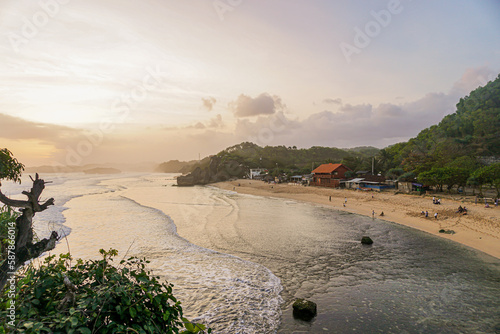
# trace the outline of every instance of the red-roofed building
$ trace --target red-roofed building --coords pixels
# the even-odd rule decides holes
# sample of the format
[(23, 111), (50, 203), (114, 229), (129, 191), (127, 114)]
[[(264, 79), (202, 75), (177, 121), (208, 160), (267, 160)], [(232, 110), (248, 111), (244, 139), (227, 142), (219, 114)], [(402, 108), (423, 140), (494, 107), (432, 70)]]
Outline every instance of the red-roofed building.
[(351, 169), (341, 164), (334, 164), (330, 163), (328, 164), (323, 164), (318, 167), (312, 171), (313, 177), (311, 185), (329, 187), (340, 187), (340, 179), (345, 179), (345, 173)]

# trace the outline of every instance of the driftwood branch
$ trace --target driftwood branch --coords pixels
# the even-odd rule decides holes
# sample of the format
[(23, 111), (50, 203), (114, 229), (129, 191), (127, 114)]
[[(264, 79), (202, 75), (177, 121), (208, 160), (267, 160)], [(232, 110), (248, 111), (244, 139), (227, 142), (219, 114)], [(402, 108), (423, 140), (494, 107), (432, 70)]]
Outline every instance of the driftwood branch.
[(3, 289), (10, 275), (13, 275), (19, 268), (25, 262), (38, 257), (45, 252), (54, 249), (58, 238), (57, 232), (53, 231), (50, 237), (33, 244), (33, 233), (32, 226), (35, 213), (45, 211), (50, 205), (54, 205), (54, 199), (51, 198), (42, 204), (39, 203), (39, 199), (45, 187), (45, 182), (37, 173), (34, 180), (30, 175), (33, 185), (29, 192), (23, 191), (22, 193), (28, 197), (28, 201), (17, 200), (13, 200), (5, 196), (0, 190), (0, 202), (8, 206), (22, 208), (22, 215), (16, 219), (16, 232), (14, 246), (14, 250), (9, 249), (8, 256), (4, 261), (0, 267), (0, 291)]

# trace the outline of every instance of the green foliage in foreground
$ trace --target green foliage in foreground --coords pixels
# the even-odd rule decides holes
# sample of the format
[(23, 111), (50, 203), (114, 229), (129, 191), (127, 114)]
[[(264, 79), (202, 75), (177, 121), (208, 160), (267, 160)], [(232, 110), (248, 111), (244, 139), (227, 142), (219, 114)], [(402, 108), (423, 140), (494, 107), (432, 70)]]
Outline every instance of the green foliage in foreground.
[(11, 180), (15, 182), (20, 182), (21, 174), (24, 169), (24, 165), (20, 163), (13, 157), (11, 152), (5, 148), (0, 150), (0, 179), (4, 179)]
[[(54, 254), (46, 258), (43, 265), (38, 268), (29, 266), (18, 281), (16, 295), (10, 295), (7, 287), (1, 294), (0, 323), (0, 334), (9, 331), (15, 333), (135, 333), (204, 333), (205, 326), (191, 323), (182, 317), (182, 309), (180, 303), (172, 294), (172, 285), (159, 282), (159, 277), (151, 276), (145, 268), (148, 261), (132, 257), (121, 261), (117, 267), (112, 265), (113, 257), (117, 255), (117, 250), (101, 251), (103, 259), (85, 261), (78, 259), (75, 266), (70, 267), (71, 258), (69, 254), (61, 255), (57, 260)], [(14, 296), (16, 313), (15, 328), (9, 325), (8, 308)], [(64, 282), (66, 276), (76, 287), (75, 299), (64, 302), (70, 296)]]

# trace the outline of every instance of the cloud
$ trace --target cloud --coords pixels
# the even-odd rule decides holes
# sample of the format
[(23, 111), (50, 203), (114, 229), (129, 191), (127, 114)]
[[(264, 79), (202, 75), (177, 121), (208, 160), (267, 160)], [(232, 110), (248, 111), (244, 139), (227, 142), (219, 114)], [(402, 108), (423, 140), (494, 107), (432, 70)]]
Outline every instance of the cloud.
[(208, 128), (220, 128), (224, 127), (224, 123), (220, 114), (217, 114), (214, 118), (210, 119), (207, 125)]
[(346, 104), (340, 103), (335, 106), (335, 110), (325, 110), (313, 114), (302, 120), (289, 120), (282, 114), (280, 126), (271, 126), (276, 115), (268, 115), (262, 116), (255, 120), (238, 120), (236, 129), (236, 133), (255, 139), (257, 144), (266, 145), (295, 145), (299, 147), (322, 146), (349, 147), (370, 145), (382, 148), (395, 143), (414, 137), (422, 130), (438, 123), (447, 115), (456, 111), (456, 105), (461, 97), (466, 96), (472, 90), (485, 83), (495, 77), (492, 71), (482, 68), (468, 70), (453, 86), (448, 93), (433, 92), (429, 93), (417, 100), (404, 104), (384, 103), (377, 106), (369, 104)]
[(224, 128), (225, 126), (221, 114), (217, 114), (216, 116), (203, 123), (204, 122), (197, 122), (196, 124), (185, 127), (185, 129), (193, 129), (202, 130), (211, 128), (213, 129)]
[(498, 73), (493, 71), (487, 67), (483, 66), (478, 68), (469, 68), (465, 71), (460, 80), (457, 81), (453, 86), (451, 90), (451, 94), (456, 95), (464, 96), (469, 94), (473, 90), (480, 86), (485, 86), (488, 82), (493, 80), (497, 78)]
[(209, 111), (212, 111), (214, 104), (215, 106), (216, 100), (214, 97), (209, 97), (207, 98), (203, 98), (201, 99), (203, 103), (203, 107)]
[(341, 105), (342, 103), (342, 99), (338, 98), (334, 99), (330, 98), (327, 98), (322, 101), (322, 102), (328, 104), (332, 104)]
[(3, 114), (0, 113), (0, 138), (11, 139), (15, 140), (34, 139), (53, 144), (59, 147), (62, 141), (74, 140), (77, 137), (82, 135), (82, 131), (72, 128), (64, 126), (28, 121), (21, 118)]
[(282, 103), (281, 98), (277, 96), (272, 96), (267, 93), (263, 93), (256, 97), (257, 98), (252, 98), (246, 95), (242, 94), (236, 100), (229, 103), (229, 107), (233, 112), (236, 117), (247, 117), (261, 115), (271, 115), (278, 111), (283, 110), (284, 106)]
[(193, 126), (192, 127), (192, 128), (199, 129), (205, 129), (206, 127), (203, 123), (199, 122), (198, 122)]
[[(227, 147), (243, 141), (251, 141), (259, 145), (279, 145), (303, 147), (319, 146), (340, 147), (349, 147), (370, 145), (382, 148), (415, 136), (422, 130), (441, 121), (443, 117), (455, 111), (457, 102), (482, 83), (480, 77), (490, 80), (491, 72), (486, 69), (470, 69), (450, 89), (447, 93), (437, 92), (429, 93), (417, 100), (405, 103), (384, 103), (377, 105), (366, 103), (355, 104), (345, 103), (338, 99), (340, 103), (332, 103), (329, 110), (322, 110), (300, 120), (285, 110), (285, 105), (279, 97), (265, 93), (253, 98), (241, 94), (232, 104), (232, 111), (236, 115), (234, 123), (229, 123), (224, 114), (218, 114), (211, 118), (202, 120), (187, 127), (166, 126), (161, 124), (147, 128), (138, 124), (114, 124), (114, 130), (99, 135), (97, 125), (92, 132), (70, 127), (27, 121), (18, 117), (0, 114), (0, 139), (6, 143), (25, 142), (27, 148), (33, 142), (49, 145), (51, 150), (47, 149), (47, 159), (64, 163), (76, 159), (68, 159), (68, 152), (81, 151), (82, 163), (117, 161), (129, 162), (132, 151), (135, 160), (160, 161), (172, 159), (195, 159), (199, 152), (203, 156), (215, 153)], [(28, 157), (32, 151), (26, 150), (24, 155)], [(30, 163), (28, 158), (22, 162)]]

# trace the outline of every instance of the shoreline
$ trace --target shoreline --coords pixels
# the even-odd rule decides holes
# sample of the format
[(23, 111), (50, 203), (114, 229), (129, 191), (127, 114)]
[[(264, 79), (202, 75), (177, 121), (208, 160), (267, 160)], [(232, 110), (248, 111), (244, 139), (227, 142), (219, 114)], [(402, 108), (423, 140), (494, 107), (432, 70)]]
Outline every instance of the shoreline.
[[(391, 192), (360, 191), (354, 190), (327, 188), (282, 184), (268, 184), (262, 181), (254, 180), (240, 179), (235, 181), (220, 182), (210, 185), (221, 189), (249, 195), (282, 198), (322, 205), (333, 209), (372, 217), (372, 211), (375, 211), (374, 218), (410, 227), (444, 238), (454, 241), (500, 259), (500, 208), (492, 206), (486, 209), (482, 204), (465, 203), (461, 200), (451, 199), (441, 199), (441, 205), (432, 204), (432, 195), (419, 196), (404, 194), (395, 194)], [(467, 207), (468, 215), (462, 215), (456, 212), (460, 205)], [(438, 233), (441, 229), (454, 231), (454, 234)], [(428, 219), (421, 215), (421, 211), (429, 211)], [(434, 218), (434, 213), (438, 213), (438, 219)], [(384, 216), (380, 216), (380, 212), (384, 212)], [(347, 203), (343, 204), (347, 198)]]

